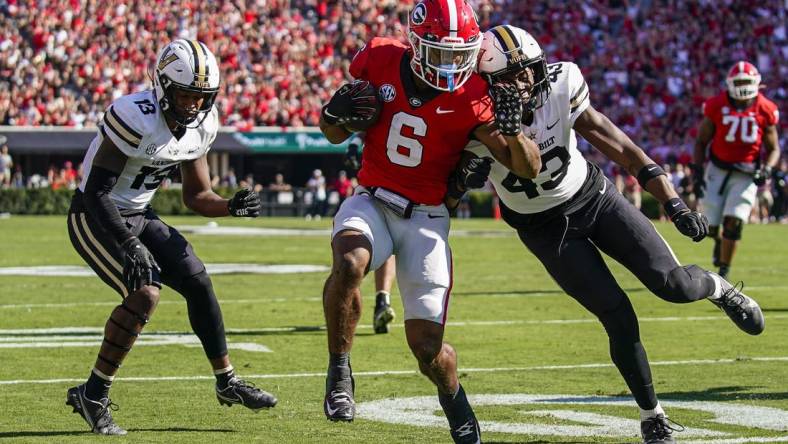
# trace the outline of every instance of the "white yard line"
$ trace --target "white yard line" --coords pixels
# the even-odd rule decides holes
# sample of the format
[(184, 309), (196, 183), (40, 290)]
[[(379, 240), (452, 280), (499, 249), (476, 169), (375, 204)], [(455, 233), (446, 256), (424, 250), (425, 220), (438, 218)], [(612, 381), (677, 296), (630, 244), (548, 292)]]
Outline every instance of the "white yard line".
[[(65, 308), (99, 306), (115, 306), (119, 304), (119, 299), (115, 299), (110, 301), (84, 302), (42, 303), (6, 304), (0, 304), (0, 309), (23, 309), (46, 308)], [(283, 297), (251, 299), (221, 299), (219, 303), (223, 305), (232, 304), (278, 303), (295, 302), (317, 302), (322, 301), (322, 297)], [(536, 292), (523, 293), (511, 292), (494, 293), (482, 295), (474, 295), (473, 297), (485, 296), (499, 298), (521, 298), (544, 297), (558, 297), (563, 298), (567, 295), (557, 290), (552, 291)], [(788, 286), (748, 286), (745, 290), (767, 290), (788, 289)], [(184, 304), (183, 300), (164, 300), (159, 302), (159, 305), (174, 304)], [(640, 292), (647, 292), (643, 288)], [(459, 297), (465, 296), (459, 293)], [(676, 318), (679, 319), (688, 319), (686, 318)], [(771, 318), (776, 316), (767, 316)]]
[[(448, 322), (448, 326), (458, 327), (517, 325), (551, 325), (574, 324), (589, 324), (598, 323), (597, 319), (586, 318), (582, 319), (527, 320), (462, 321)], [(95, 334), (103, 331), (103, 327), (61, 327), (57, 328), (25, 329), (0, 329), (0, 342), (3, 335), (41, 335), (64, 334)], [(282, 327), (264, 327), (252, 329), (226, 329), (226, 334), (243, 334), (287, 332), (304, 332), (325, 330), (325, 326), (312, 326)], [(727, 317), (721, 314), (717, 316), (662, 317), (646, 317), (638, 318), (640, 322), (728, 321)], [(190, 332), (161, 330), (144, 332), (142, 336), (166, 334), (190, 334)], [(777, 314), (771, 315), (767, 314), (766, 319), (788, 319), (788, 314)], [(357, 329), (373, 329), (372, 324), (359, 324)], [(404, 324), (390, 324), (390, 327), (397, 327), (402, 328)]]
[[(488, 373), (547, 370), (560, 370), (614, 367), (609, 363), (589, 363), (585, 364), (551, 365), (520, 367), (468, 368), (459, 368), (458, 371), (472, 373)], [(713, 365), (758, 362), (788, 362), (788, 356), (780, 357), (755, 357), (744, 359), (717, 359), (695, 360), (651, 361), (652, 366), (708, 365)], [(200, 376), (168, 376), (146, 377), (121, 377), (117, 379), (128, 382), (190, 381), (195, 380), (214, 380), (214, 376), (208, 375)], [(261, 374), (243, 374), (244, 378), (255, 379), (293, 379), (300, 378), (325, 377), (325, 372), (307, 372), (305, 373)], [(84, 382), (84, 378), (60, 378), (58, 379), (11, 380), (0, 380), (0, 385), (39, 384), (53, 384), (79, 382)], [(382, 371), (366, 371), (354, 372), (354, 376), (417, 375), (421, 373), (415, 370), (384, 370)]]

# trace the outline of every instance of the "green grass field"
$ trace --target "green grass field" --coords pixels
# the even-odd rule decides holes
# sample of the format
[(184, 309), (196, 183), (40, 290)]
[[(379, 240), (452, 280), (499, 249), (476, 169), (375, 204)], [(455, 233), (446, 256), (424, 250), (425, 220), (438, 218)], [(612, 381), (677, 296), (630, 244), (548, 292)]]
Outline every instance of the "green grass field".
[[(216, 403), (210, 367), (190, 333), (185, 304), (179, 295), (165, 288), (158, 310), (120, 372), (112, 391), (117, 423), (129, 430), (127, 438), (100, 438), (89, 433), (84, 422), (64, 405), (66, 389), (87, 377), (99, 346), (101, 328), (118, 297), (96, 277), (0, 276), (0, 441), (41, 442), (289, 442), (401, 443), (450, 441), (432, 385), (420, 375), (406, 345), (400, 317), (389, 335), (374, 335), (371, 328), (372, 278), (365, 281), (365, 309), (352, 354), (360, 416), (352, 425), (326, 422), (321, 406), (327, 355), (320, 298), (326, 272), (292, 274), (238, 274), (213, 276), (231, 346), (231, 358), (241, 375), (279, 396), (277, 408), (256, 414), (237, 406), (229, 409)], [(446, 338), (458, 351), (462, 384), (474, 399), (486, 442), (637, 442), (639, 433), (635, 401), (613, 402), (607, 397), (628, 396), (626, 386), (609, 360), (606, 334), (596, 320), (560, 290), (502, 222), (476, 220), (454, 222), (455, 279)], [(767, 318), (766, 333), (756, 338), (742, 333), (708, 301), (676, 306), (653, 297), (625, 269), (609, 261), (623, 288), (628, 290), (641, 321), (641, 335), (650, 357), (656, 388), (670, 416), (691, 429), (678, 436), (682, 442), (788, 442), (788, 264), (788, 226), (747, 226), (731, 278), (745, 280), (747, 293), (759, 300)], [(330, 265), (329, 236), (223, 236), (185, 233), (205, 263), (303, 264)], [(69, 244), (64, 217), (16, 217), (0, 220), (0, 268), (84, 264)], [(682, 262), (710, 266), (711, 243), (695, 244), (679, 235), (670, 224), (657, 225)], [(231, 220), (218, 220), (219, 226), (328, 229), (331, 221), (311, 222), (289, 219)], [(207, 224), (204, 218), (174, 217), (164, 219), (174, 226)], [(394, 306), (401, 317), (401, 306), (395, 289)]]

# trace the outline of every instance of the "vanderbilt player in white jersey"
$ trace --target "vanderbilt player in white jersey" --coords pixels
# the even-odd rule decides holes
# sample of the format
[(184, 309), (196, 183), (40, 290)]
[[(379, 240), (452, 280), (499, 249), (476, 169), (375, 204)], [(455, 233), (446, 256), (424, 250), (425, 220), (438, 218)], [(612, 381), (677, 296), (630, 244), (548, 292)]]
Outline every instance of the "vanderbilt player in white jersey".
[[(588, 87), (577, 65), (568, 61), (547, 65), (544, 53), (532, 36), (522, 29), (507, 25), (495, 27), (485, 33), (480, 55), (479, 70), (491, 83), (507, 83), (518, 88), (523, 104), (522, 131), (539, 145), (543, 169), (534, 180), (517, 177), (496, 161), (491, 164), (490, 178), (501, 199), (503, 219), (515, 229), (525, 246), (536, 255), (563, 290), (599, 318), (609, 336), (611, 356), (634, 396), (641, 411), (641, 433), (646, 443), (673, 443), (672, 427), (656, 397), (646, 353), (640, 340), (637, 318), (629, 299), (611, 274), (599, 252), (604, 252), (630, 270), (652, 293), (669, 302), (682, 303), (708, 299), (723, 309), (739, 328), (755, 336), (764, 329), (763, 315), (757, 304), (719, 276), (693, 265), (683, 267), (650, 221), (620, 195), (598, 167), (586, 161), (577, 148), (575, 130), (609, 158), (637, 177), (641, 185), (661, 202), (679, 231), (697, 242), (708, 233), (706, 217), (690, 210), (676, 194), (662, 169), (658, 166), (614, 124), (590, 105)], [(479, 160), (492, 157), (483, 145), (472, 144), (467, 148), (478, 157), (467, 156), (457, 172), (483, 168), (487, 165)]]
[(123, 301), (110, 313), (98, 357), (86, 383), (68, 390), (67, 403), (84, 418), (95, 434), (123, 435), (127, 432), (115, 423), (110, 413), (112, 405), (108, 392), (115, 374), (157, 305), (162, 284), (172, 287), (186, 299), (191, 326), (200, 340), (216, 376), (216, 395), (221, 404), (240, 404), (254, 410), (275, 406), (275, 397), (236, 377), (229, 359), (221, 311), (205, 267), (184, 237), (174, 228), (160, 220), (149, 204), (161, 182), (180, 165), (183, 182), (183, 201), (193, 211), (207, 217), (235, 216), (256, 217), (260, 211), (260, 200), (256, 193), (246, 189), (238, 191), (231, 200), (225, 199), (212, 192), (206, 155), (217, 134), (219, 125), (217, 109), (213, 104), (220, 85), (219, 67), (213, 54), (200, 41), (179, 39), (165, 46), (158, 56), (153, 72), (154, 89), (120, 97), (108, 108), (84, 159), (85, 176), (73, 198), (68, 217), (68, 229), (72, 245), (102, 280), (121, 295)]

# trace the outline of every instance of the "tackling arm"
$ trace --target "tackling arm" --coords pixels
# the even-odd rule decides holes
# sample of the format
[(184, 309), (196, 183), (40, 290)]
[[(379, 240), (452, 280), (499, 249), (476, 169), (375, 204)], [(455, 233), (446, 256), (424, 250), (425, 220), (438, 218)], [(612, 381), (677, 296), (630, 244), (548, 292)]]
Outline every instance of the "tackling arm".
[[(601, 113), (590, 106), (575, 120), (574, 129), (607, 157), (626, 169), (632, 176), (637, 177), (643, 168), (654, 163), (641, 148), (636, 145), (626, 134)], [(671, 199), (679, 198), (671, 183), (664, 174), (652, 178), (644, 184), (644, 188), (663, 204)]]
[(639, 183), (649, 192), (659, 200), (671, 220), (680, 232), (698, 242), (705, 238), (708, 233), (708, 221), (704, 215), (690, 210), (678, 196), (663, 170), (657, 165), (622, 131), (605, 116), (590, 106), (575, 121), (574, 127), (578, 132), (607, 157), (623, 167), (632, 175), (638, 178)]
[(503, 136), (494, 123), (491, 122), (478, 127), (473, 134), (480, 141), (485, 144), (496, 160), (502, 164), (516, 175), (523, 178), (533, 179), (538, 175), (542, 167), (540, 154), (538, 146), (531, 140), (525, 137), (521, 132), (515, 136)]

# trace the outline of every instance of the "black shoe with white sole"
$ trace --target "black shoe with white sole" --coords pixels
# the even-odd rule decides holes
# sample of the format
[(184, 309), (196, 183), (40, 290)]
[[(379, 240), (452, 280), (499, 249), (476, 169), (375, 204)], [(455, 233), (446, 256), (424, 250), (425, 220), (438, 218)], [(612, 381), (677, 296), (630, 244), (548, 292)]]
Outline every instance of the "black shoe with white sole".
[(765, 328), (765, 321), (761, 310), (757, 302), (743, 293), (742, 292), (744, 286), (742, 282), (732, 285), (726, 280), (718, 276), (714, 276), (722, 286), (721, 291), (721, 296), (717, 299), (710, 299), (710, 301), (723, 310), (734, 323), (742, 330), (751, 335), (757, 335), (763, 332)]
[(323, 405), (325, 414), (328, 419), (335, 422), (339, 421), (348, 422), (352, 422), (355, 417), (355, 406), (354, 395), (355, 383), (351, 373), (347, 378), (332, 378), (330, 371), (327, 380), (326, 392)]
[(232, 377), (224, 388), (216, 387), (216, 395), (220, 404), (230, 407), (234, 404), (240, 404), (254, 411), (266, 408), (274, 407), (277, 403), (277, 397), (254, 386), (254, 384), (247, 382), (236, 377)]
[(123, 429), (114, 422), (110, 410), (116, 411), (119, 407), (111, 401), (108, 397), (98, 401), (92, 400), (85, 396), (85, 384), (68, 389), (66, 405), (73, 407), (73, 413), (79, 413), (94, 433), (102, 435), (126, 435), (127, 431)]
[(388, 324), (392, 322), (395, 317), (395, 313), (392, 307), (387, 301), (386, 295), (383, 293), (378, 293), (376, 297), (376, 301), (373, 319), (373, 326), (375, 334), (384, 334), (389, 332)]
[(677, 431), (681, 432), (685, 427), (667, 418), (668, 417), (660, 413), (657, 416), (641, 421), (641, 432), (644, 444), (672, 444), (676, 443), (672, 432)]

